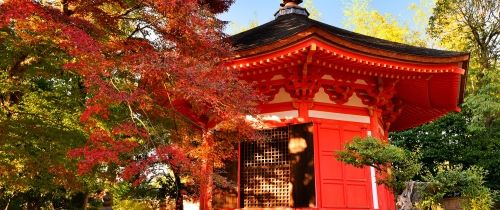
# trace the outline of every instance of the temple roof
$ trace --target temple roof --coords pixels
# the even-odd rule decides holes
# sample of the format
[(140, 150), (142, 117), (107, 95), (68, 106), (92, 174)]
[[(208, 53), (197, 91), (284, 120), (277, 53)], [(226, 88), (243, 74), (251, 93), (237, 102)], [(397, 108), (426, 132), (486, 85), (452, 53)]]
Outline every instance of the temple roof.
[[(240, 69), (243, 79), (259, 83), (260, 91), (273, 96), (283, 87), (293, 98), (304, 100), (312, 100), (321, 87), (335, 104), (346, 103), (341, 96), (349, 97), (353, 89), (358, 97), (364, 98), (363, 104), (381, 109), (386, 129), (396, 131), (408, 129), (436, 119), (451, 111), (459, 111), (458, 105), (463, 102), (469, 57), (469, 53), (439, 50), (408, 45), (359, 34), (310, 19), (300, 11), (305, 9), (296, 5), (281, 7), (276, 19), (265, 24), (230, 37), (236, 52), (235, 57), (227, 62), (228, 68)], [(342, 84), (352, 76), (369, 83), (365, 88), (349, 82), (344, 89)]]
[(271, 44), (285, 38), (291, 37), (310, 28), (318, 28), (338, 37), (359, 45), (371, 48), (409, 55), (432, 57), (438, 57), (442, 58), (469, 55), (465, 52), (461, 52), (447, 51), (413, 46), (385, 40), (372, 37), (356, 33), (330, 25), (308, 18), (307, 16), (295, 14), (287, 14), (279, 17), (265, 24), (241, 33), (232, 36), (231, 39), (233, 45), (237, 51), (244, 51)]

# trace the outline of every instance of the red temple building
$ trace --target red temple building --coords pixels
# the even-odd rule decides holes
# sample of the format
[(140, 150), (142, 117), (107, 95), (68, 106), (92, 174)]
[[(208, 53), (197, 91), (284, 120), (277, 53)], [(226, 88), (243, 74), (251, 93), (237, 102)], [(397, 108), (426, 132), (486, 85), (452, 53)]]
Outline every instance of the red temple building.
[(231, 175), (237, 185), (234, 190), (214, 194), (213, 205), (215, 209), (274, 209), (278, 208), (339, 210), (352, 209), (395, 209), (394, 198), (391, 192), (383, 186), (376, 184), (377, 176), (373, 168), (356, 168), (337, 161), (334, 154), (354, 137), (374, 136), (386, 141), (390, 132), (412, 128), (434, 120), (451, 111), (460, 111), (458, 105), (462, 103), (469, 57), (468, 53), (445, 51), (411, 46), (362, 35), (309, 19), (307, 10), (299, 6), (302, 0), (285, 0), (273, 21), (231, 37), (237, 55), (227, 62), (227, 68), (239, 69), (242, 79), (257, 85), (257, 90), (269, 97), (268, 101), (260, 105), (260, 117), (268, 122), (268, 128), (261, 131), (269, 138), (261, 141), (242, 143), (239, 147), (239, 158)]

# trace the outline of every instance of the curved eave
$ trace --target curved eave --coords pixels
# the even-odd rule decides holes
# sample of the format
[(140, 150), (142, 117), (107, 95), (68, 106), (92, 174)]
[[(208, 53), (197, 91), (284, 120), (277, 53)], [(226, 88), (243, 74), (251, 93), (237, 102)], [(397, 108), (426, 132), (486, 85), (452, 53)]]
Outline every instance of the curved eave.
[[(459, 109), (453, 110), (426, 109), (419, 107), (410, 107), (412, 108), (405, 107), (403, 113), (407, 113), (406, 116), (400, 116), (393, 124), (390, 129), (390, 132), (395, 132), (402, 131), (417, 127), (433, 121), (445, 115), (450, 112), (455, 111), (459, 111)], [(421, 116), (426, 116), (426, 119), (414, 119), (419, 117)], [(408, 119), (409, 116), (412, 119)]]
[[(397, 53), (391, 52), (392, 54), (375, 49), (361, 48), (355, 44), (343, 43), (321, 34), (321, 31), (307, 31), (298, 35), (280, 40), (270, 45), (264, 46), (243, 51), (237, 51), (237, 56), (227, 62), (228, 68), (235, 68), (245, 72), (250, 71), (255, 68), (266, 68), (270, 66), (283, 64), (294, 59), (298, 61), (305, 62), (308, 54), (313, 48), (317, 51), (315, 55), (342, 56), (345, 62), (350, 62), (364, 65), (368, 68), (382, 68), (382, 66), (391, 72), (397, 74), (417, 74), (422, 75), (422, 78), (433, 78), (433, 75), (455, 75), (454, 77), (444, 76), (444, 78), (450, 78), (450, 81), (442, 80), (438, 83), (436, 83), (437, 87), (422, 92), (431, 95), (425, 95), (429, 105), (421, 104), (416, 101), (409, 99), (406, 100), (413, 106), (405, 109), (412, 113), (408, 115), (405, 114), (391, 126), (391, 131), (396, 131), (403, 130), (418, 126), (435, 119), (449, 112), (458, 110), (457, 106), (462, 102), (465, 89), (465, 76), (467, 72), (468, 54), (459, 56), (449, 57), (427, 57), (411, 55), (401, 55)], [(450, 103), (444, 104), (436, 104), (432, 102), (432, 98), (448, 98)], [(411, 111), (416, 109), (425, 110), (425, 117), (421, 119), (409, 119), (413, 116), (421, 116), (416, 112)], [(414, 93), (407, 92), (404, 98), (415, 96)], [(406, 89), (410, 90), (415, 89), (410, 85)], [(423, 71), (415, 70), (416, 65)], [(453, 90), (449, 89), (453, 83)], [(455, 69), (452, 71), (448, 69)]]
[(248, 57), (257, 56), (261, 54), (267, 54), (287, 48), (291, 45), (301, 42), (307, 39), (312, 38), (323, 40), (334, 46), (369, 56), (392, 60), (396, 60), (406, 62), (411, 62), (432, 64), (465, 62), (469, 60), (471, 54), (467, 53), (459, 53), (458, 55), (437, 57), (438, 56), (430, 56), (418, 55), (400, 52), (391, 51), (386, 49), (376, 48), (364, 44), (356, 43), (335, 35), (321, 28), (313, 26), (301, 31), (297, 33), (291, 34), (281, 39), (272, 41), (264, 45), (260, 45), (250, 48), (236, 49), (234, 59), (238, 59)]
[(424, 62), (413, 61), (406, 59), (400, 59), (373, 54), (362, 53), (336, 44), (316, 36), (307, 36), (279, 48), (275, 48), (271, 50), (263, 50), (258, 53), (254, 52), (245, 56), (238, 55), (231, 60), (226, 61), (226, 66), (244, 71), (250, 69), (257, 67), (263, 67), (276, 64), (289, 62), (294, 59), (299, 62), (304, 61), (309, 51), (313, 48), (316, 53), (325, 56), (337, 57), (346, 62), (363, 66), (367, 68), (379, 68), (391, 71), (391, 74), (406, 73), (456, 73), (463, 74), (467, 71), (461, 67), (466, 67), (463, 61), (458, 61), (452, 62), (449, 58), (440, 62)]

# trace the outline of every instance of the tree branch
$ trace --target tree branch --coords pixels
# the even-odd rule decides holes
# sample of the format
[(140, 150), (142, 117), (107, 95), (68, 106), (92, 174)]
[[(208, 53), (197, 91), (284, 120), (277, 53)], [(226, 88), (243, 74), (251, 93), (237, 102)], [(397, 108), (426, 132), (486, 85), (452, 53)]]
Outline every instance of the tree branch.
[(71, 16), (73, 13), (73, 11), (69, 9), (69, 4), (68, 0), (62, 0), (62, 10), (63, 14), (67, 16)]

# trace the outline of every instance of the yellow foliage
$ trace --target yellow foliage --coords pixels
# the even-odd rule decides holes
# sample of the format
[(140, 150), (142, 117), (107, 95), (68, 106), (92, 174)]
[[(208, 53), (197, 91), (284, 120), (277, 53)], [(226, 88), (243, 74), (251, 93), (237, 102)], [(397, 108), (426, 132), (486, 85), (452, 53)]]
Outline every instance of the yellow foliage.
[[(407, 24), (401, 24), (392, 14), (383, 14), (376, 10), (370, 7), (371, 0), (352, 0), (345, 6), (344, 13), (345, 19), (344, 24), (347, 28), (355, 32), (366, 35), (400, 43), (404, 43), (419, 46), (426, 46), (428, 42), (422, 39), (422, 33), (416, 31), (412, 31)], [(426, 13), (415, 5), (411, 5), (410, 8), (414, 10), (416, 14), (414, 19), (418, 19), (422, 23), (421, 19), (425, 18)]]
[(249, 25), (241, 25), (235, 22), (231, 22), (230, 25), (230, 34), (235, 34), (243, 32), (256, 27), (259, 26), (258, 16), (256, 12), (254, 12), (254, 16), (253, 17), (248, 24)]
[(322, 18), (322, 14), (315, 6), (313, 0), (305, 0), (303, 7), (307, 9), (307, 10), (310, 14), (309, 18), (316, 20), (321, 20)]

